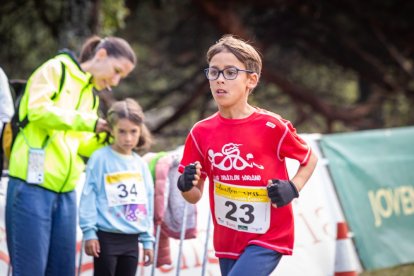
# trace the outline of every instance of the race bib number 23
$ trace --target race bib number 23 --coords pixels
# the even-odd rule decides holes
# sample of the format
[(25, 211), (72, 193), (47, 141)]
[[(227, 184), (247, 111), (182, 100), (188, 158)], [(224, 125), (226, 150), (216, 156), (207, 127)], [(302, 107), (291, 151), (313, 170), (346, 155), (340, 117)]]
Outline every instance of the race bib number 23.
[(214, 182), (215, 214), (217, 223), (223, 226), (239, 231), (254, 233), (264, 233), (269, 229), (270, 223), (270, 200), (267, 193), (266, 187), (250, 187)]

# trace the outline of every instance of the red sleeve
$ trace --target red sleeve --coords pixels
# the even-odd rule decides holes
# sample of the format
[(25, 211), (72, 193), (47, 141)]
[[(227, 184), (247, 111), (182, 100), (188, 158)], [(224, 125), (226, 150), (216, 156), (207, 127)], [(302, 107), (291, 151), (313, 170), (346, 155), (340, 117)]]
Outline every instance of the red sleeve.
[[(197, 161), (199, 161), (202, 167), (203, 168), (204, 168), (204, 158), (200, 148), (194, 136), (193, 130), (192, 130), (187, 137), (185, 142), (183, 154), (182, 159), (178, 167), (178, 171), (183, 174), (184, 168), (184, 167), (188, 165)], [(205, 177), (206, 175), (205, 171), (202, 169), (202, 177)]]
[(284, 121), (286, 129), (285, 130), (279, 143), (278, 150), (278, 155), (280, 159), (287, 158), (294, 159), (299, 161), (300, 165), (306, 165), (309, 159), (311, 153), (311, 149), (309, 145), (297, 134), (296, 130), (293, 126), (289, 121)]

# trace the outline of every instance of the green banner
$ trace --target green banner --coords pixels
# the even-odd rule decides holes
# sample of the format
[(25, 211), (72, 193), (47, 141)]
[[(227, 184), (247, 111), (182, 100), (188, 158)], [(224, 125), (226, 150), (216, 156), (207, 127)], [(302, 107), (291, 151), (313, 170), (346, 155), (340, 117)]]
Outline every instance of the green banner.
[(322, 136), (321, 145), (323, 153), (329, 162), (329, 167), (336, 190), (349, 226), (354, 235), (354, 241), (363, 266), (368, 270), (383, 268), (414, 262), (414, 127), (400, 128), (327, 135)]

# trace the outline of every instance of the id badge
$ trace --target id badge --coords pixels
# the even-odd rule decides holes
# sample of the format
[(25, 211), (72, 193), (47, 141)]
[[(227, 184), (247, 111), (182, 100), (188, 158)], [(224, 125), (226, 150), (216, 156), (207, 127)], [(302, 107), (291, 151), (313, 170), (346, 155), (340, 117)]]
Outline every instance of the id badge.
[(27, 179), (26, 181), (31, 184), (42, 184), (44, 180), (44, 171), (45, 157), (45, 153), (44, 149), (37, 149), (31, 148), (30, 150), (29, 148), (28, 165)]

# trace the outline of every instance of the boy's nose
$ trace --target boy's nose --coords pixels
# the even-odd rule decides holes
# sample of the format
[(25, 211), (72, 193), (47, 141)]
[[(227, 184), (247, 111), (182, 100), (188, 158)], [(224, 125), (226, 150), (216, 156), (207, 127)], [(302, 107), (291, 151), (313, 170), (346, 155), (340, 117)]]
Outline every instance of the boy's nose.
[(219, 72), (217, 80), (223, 80), (221, 81), (225, 80), (224, 73), (222, 70), (221, 72)]

